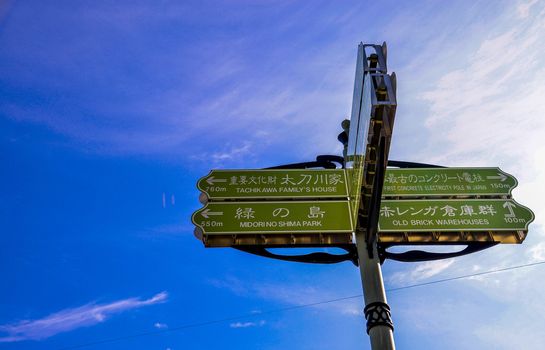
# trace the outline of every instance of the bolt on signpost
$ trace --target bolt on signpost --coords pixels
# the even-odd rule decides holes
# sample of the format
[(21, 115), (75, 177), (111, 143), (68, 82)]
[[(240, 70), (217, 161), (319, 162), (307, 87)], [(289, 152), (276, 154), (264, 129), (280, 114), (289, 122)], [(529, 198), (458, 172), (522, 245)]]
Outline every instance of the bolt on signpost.
[[(395, 165), (410, 167), (399, 169), (387, 168), (389, 151), (396, 109), (396, 76), (386, 72), (387, 45), (359, 44), (358, 49), (351, 118), (342, 122), (343, 131), (337, 138), (344, 144), (343, 157), (328, 155), (317, 156), (316, 161), (278, 166), (273, 169), (249, 170), (213, 170), (198, 181), (197, 187), (201, 192), (199, 199), (204, 206), (192, 215), (196, 236), (207, 247), (230, 247), (261, 256), (289, 261), (327, 264), (350, 260), (359, 267), (364, 294), (366, 326), (372, 350), (394, 350), (393, 325), (382, 278), (381, 265), (386, 259), (409, 262), (436, 260), (469, 254), (502, 243), (522, 243), (527, 236), (529, 224), (534, 220), (534, 213), (511, 198), (511, 191), (517, 184), (517, 179), (497, 168), (446, 168), (415, 163), (392, 161)], [(347, 251), (343, 256), (319, 252), (303, 255), (277, 255), (266, 249), (284, 247), (337, 247)], [(417, 250), (397, 253), (387, 251), (392, 246), (429, 245), (467, 244), (464, 250), (447, 253), (436, 253)]]

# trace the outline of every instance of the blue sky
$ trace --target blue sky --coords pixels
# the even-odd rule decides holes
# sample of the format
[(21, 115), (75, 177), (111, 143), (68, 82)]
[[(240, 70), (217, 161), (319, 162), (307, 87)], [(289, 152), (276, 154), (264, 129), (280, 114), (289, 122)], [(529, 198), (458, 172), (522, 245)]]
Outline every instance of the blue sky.
[[(390, 158), (455, 166), (498, 166), (520, 180), (513, 197), (534, 211), (537, 216), (523, 245), (496, 247), (480, 253), (451, 260), (410, 264), (387, 261), (382, 268), (387, 289), (544, 260), (545, 132), (545, 66), (541, 49), (545, 38), (545, 4), (540, 1), (455, 1), (313, 2), (236, 0), (227, 2), (207, 1), (0, 2), (0, 277), (0, 349), (57, 349), (144, 332), (151, 332), (246, 314), (254, 316), (199, 327), (90, 346), (89, 349), (300, 349), (369, 348), (362, 312), (361, 298), (271, 314), (266, 311), (361, 294), (358, 270), (350, 264), (308, 265), (270, 260), (228, 249), (205, 249), (193, 236), (190, 214), (200, 207), (195, 181), (213, 168), (256, 168), (313, 159), (318, 154), (341, 154), (341, 146), (336, 139), (342, 119), (350, 114), (357, 43), (389, 43), (389, 69), (398, 76), (398, 107)], [(545, 348), (542, 266), (389, 293), (398, 348), (441, 349)]]

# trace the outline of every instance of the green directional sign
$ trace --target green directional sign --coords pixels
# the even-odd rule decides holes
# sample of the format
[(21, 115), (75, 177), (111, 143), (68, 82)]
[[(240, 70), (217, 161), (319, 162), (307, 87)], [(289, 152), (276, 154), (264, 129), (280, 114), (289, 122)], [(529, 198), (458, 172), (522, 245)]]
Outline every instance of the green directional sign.
[(403, 232), (472, 231), (526, 231), (529, 224), (535, 219), (532, 211), (511, 199), (446, 199), (444, 200), (381, 200), (379, 227), (379, 232)]
[(517, 184), (517, 180), (512, 176), (502, 171), (498, 168), (413, 168), (409, 169), (387, 169), (383, 189), (383, 197), (437, 196), (476, 195), (487, 195), (491, 196), (506, 195), (510, 195), (512, 190)]
[(340, 169), (322, 170), (308, 169), (306, 170), (213, 170), (206, 176), (200, 179), (197, 184), (198, 189), (205, 193), (210, 200), (237, 199), (297, 198), (347, 198), (348, 194), (345, 170)]
[(203, 208), (195, 212), (192, 217), (192, 222), (206, 234), (294, 233), (345, 233), (353, 231), (353, 224), (351, 218), (349, 205), (347, 200), (343, 201), (297, 201), (279, 202), (275, 201), (259, 202), (215, 202), (209, 203)]

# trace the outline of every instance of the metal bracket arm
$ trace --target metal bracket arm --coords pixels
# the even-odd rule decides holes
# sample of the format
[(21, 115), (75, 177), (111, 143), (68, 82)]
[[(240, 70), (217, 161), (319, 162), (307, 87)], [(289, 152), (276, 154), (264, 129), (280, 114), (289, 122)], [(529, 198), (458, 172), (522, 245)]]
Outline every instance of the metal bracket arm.
[(417, 262), (446, 259), (461, 256), (473, 253), (486, 249), (499, 243), (476, 243), (467, 245), (467, 247), (460, 251), (455, 252), (441, 253), (432, 252), (417, 250), (412, 250), (401, 253), (393, 253), (386, 250), (388, 247), (381, 246), (379, 252), (380, 260), (390, 259), (403, 262)]
[[(298, 262), (332, 264), (347, 261), (351, 261), (354, 265), (358, 266), (358, 259), (357, 252), (354, 245), (347, 246), (334, 246), (345, 250), (346, 254), (331, 254), (323, 252), (317, 252), (301, 255), (284, 255), (272, 253), (265, 248), (260, 246), (238, 246), (233, 248), (249, 253), (261, 256), (280, 260)], [(483, 250), (492, 247), (498, 243), (472, 243), (462, 250), (457, 252), (441, 253), (430, 252), (419, 250), (412, 250), (401, 253), (396, 253), (388, 252), (387, 249), (395, 245), (385, 245), (378, 243), (378, 251), (381, 263), (388, 259), (406, 262), (417, 262), (444, 259), (461, 256)], [(266, 169), (296, 169), (319, 168), (334, 169), (338, 167), (344, 167), (344, 158), (336, 155), (318, 155), (315, 161), (288, 164), (271, 167)], [(402, 168), (442, 168), (442, 166), (420, 163), (402, 161), (388, 160), (387, 165)], [(374, 227), (375, 222), (369, 226)], [(375, 202), (380, 199), (374, 198)], [(379, 185), (379, 181), (374, 185)], [(372, 217), (378, 218), (374, 214)]]
[(344, 158), (340, 156), (332, 155), (318, 155), (315, 161), (304, 162), (298, 163), (294, 163), (281, 165), (265, 168), (266, 169), (303, 169), (314, 168), (337, 169), (337, 164), (342, 167), (344, 163)]
[(351, 246), (337, 246), (336, 248), (344, 249), (347, 253), (343, 254), (332, 254), (321, 252), (317, 252), (301, 255), (282, 255), (273, 253), (269, 251), (264, 247), (256, 246), (236, 246), (235, 249), (248, 253), (274, 259), (287, 261), (309, 263), (329, 264), (338, 263), (346, 261), (351, 261), (354, 265), (358, 266), (357, 261), (357, 255), (355, 252), (355, 247)]

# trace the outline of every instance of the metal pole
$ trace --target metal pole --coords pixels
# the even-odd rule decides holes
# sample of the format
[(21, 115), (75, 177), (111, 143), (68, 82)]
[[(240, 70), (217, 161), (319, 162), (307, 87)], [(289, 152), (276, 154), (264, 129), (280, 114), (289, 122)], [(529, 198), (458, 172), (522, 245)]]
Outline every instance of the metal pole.
[(373, 244), (373, 258), (369, 258), (369, 252), (365, 238), (365, 232), (356, 232), (356, 243), (361, 277), (364, 296), (365, 307), (364, 311), (367, 322), (367, 332), (369, 336), (372, 350), (395, 350), (395, 345), (393, 335), (393, 325), (384, 287), (380, 263), (377, 250), (376, 241)]

